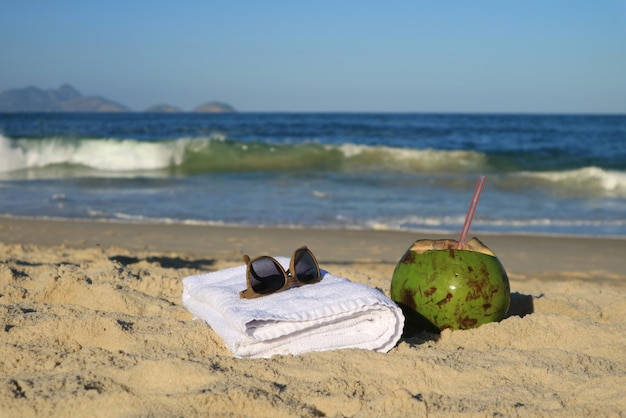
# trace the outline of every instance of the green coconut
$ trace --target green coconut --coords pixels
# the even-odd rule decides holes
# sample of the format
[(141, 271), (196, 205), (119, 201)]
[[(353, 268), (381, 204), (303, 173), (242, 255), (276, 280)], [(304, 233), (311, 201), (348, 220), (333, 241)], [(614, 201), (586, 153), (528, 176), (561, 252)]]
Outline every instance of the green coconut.
[(506, 271), (494, 253), (475, 237), (464, 244), (461, 249), (456, 249), (457, 240), (417, 240), (405, 253), (396, 266), (391, 281), (391, 298), (402, 307), (406, 317), (405, 334), (423, 331), (438, 332), (445, 329), (469, 329), (488, 323), (502, 320), (507, 312), (510, 304), (510, 287)]

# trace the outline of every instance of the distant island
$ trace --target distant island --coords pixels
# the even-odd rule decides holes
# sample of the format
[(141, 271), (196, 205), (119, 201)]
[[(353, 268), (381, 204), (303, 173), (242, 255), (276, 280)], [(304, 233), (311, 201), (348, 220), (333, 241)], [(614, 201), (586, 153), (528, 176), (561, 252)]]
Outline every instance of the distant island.
[(227, 104), (219, 102), (209, 102), (195, 108), (193, 111), (195, 113), (230, 113), (235, 112), (235, 109), (231, 106)]
[[(19, 112), (133, 112), (130, 108), (119, 103), (100, 96), (84, 96), (69, 84), (64, 84), (57, 89), (44, 90), (33, 86), (22, 88), (6, 90), (0, 94), (0, 112), (12, 113)], [(199, 106), (193, 109), (193, 113), (232, 113), (236, 111), (232, 106), (221, 102), (213, 101)], [(166, 104), (157, 104), (147, 108), (143, 112), (156, 113), (179, 113), (184, 111), (176, 107)]]
[(149, 113), (181, 113), (182, 111), (180, 108), (166, 104), (159, 104), (151, 106), (144, 110), (144, 112)]
[(0, 94), (0, 111), (5, 112), (126, 112), (131, 111), (126, 107), (113, 101), (97, 96), (83, 96), (69, 84), (65, 84), (57, 89), (43, 90), (36, 87), (28, 87), (19, 89), (7, 90)]

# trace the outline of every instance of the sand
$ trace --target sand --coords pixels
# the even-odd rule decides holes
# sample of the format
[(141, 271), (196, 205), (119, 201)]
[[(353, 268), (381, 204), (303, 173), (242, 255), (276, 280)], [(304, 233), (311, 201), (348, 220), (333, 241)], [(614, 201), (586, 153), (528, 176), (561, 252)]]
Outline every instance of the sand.
[(182, 280), (186, 276), (241, 264), (242, 253), (288, 255), (302, 243), (312, 248), (324, 269), (387, 292), (395, 262), (416, 238), (440, 238), (435, 234), (376, 231), (341, 231), (214, 227), (183, 225), (151, 225), (0, 218), (0, 417), (43, 416), (237, 416), (274, 417), (323, 416), (620, 416), (626, 409), (626, 305), (625, 240), (501, 235), (477, 235), (497, 254), (509, 272), (513, 308), (506, 319), (471, 330), (416, 335), (404, 338), (387, 354), (355, 349), (258, 359), (235, 359), (211, 329), (193, 317), (181, 304)]

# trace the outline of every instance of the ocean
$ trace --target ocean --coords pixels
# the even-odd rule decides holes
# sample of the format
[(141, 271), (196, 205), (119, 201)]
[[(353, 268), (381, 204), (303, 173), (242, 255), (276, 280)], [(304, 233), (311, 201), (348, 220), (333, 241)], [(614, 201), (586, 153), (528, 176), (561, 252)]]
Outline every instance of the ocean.
[(485, 174), (486, 182), (469, 236), (484, 232), (626, 237), (626, 115), (395, 114), (391, 113), (296, 113), (166, 114), (130, 113), (116, 114), (48, 113), (44, 114), (0, 114), (0, 215), (33, 218), (76, 218), (106, 221), (260, 226), (267, 227), (396, 230), (448, 233), (455, 238), (461, 230), (477, 179)]

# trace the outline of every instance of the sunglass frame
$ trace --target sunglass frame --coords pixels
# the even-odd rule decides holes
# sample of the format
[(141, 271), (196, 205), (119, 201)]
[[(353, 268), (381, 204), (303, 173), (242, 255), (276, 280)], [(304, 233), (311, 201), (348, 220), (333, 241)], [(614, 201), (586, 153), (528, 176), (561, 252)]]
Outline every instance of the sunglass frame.
[[(261, 256), (250, 259), (249, 255), (244, 255), (243, 258), (246, 265), (246, 276), (247, 288), (239, 292), (240, 299), (253, 299), (278, 293), (294, 287), (302, 286), (317, 283), (321, 281), (321, 271), (318, 263), (311, 250), (304, 245), (294, 251), (290, 260), (290, 265), (287, 272), (276, 259), (270, 256)], [(251, 274), (251, 266), (256, 260), (269, 259), (278, 267), (283, 276), (284, 280), (283, 285), (276, 290), (265, 293), (258, 293), (252, 287), (250, 278)], [(306, 282), (299, 280), (295, 272), (296, 257), (299, 252), (308, 253), (314, 263), (317, 274), (317, 279)]]

